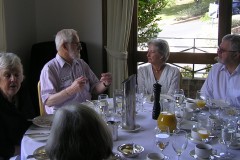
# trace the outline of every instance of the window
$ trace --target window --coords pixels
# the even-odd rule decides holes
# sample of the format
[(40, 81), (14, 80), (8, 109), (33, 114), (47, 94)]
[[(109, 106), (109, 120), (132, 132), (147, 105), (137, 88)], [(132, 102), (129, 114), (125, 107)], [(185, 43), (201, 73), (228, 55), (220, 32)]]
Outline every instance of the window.
[(0, 51), (3, 52), (1, 51), (6, 51), (6, 44), (5, 29), (5, 24), (4, 11), (4, 7), (3, 0), (0, 0)]

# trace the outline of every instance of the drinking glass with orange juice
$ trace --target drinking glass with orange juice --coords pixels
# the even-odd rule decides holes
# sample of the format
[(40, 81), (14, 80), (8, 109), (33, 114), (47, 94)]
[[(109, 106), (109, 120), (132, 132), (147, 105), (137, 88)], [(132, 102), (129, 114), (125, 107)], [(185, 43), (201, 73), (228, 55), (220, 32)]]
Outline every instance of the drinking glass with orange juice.
[(206, 97), (205, 97), (203, 92), (199, 90), (198, 90), (196, 94), (196, 104), (199, 109), (203, 109), (206, 105)]

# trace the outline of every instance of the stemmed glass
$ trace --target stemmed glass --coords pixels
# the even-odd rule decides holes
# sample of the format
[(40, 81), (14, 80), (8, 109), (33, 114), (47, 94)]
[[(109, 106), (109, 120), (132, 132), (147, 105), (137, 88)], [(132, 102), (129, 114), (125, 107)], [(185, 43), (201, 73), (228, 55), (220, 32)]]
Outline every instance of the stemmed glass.
[(183, 130), (177, 130), (174, 134), (173, 132), (172, 139), (172, 146), (174, 150), (177, 154), (178, 156), (178, 160), (179, 160), (181, 155), (185, 150), (187, 148), (188, 142), (187, 136), (187, 132)]
[(199, 90), (198, 90), (196, 94), (196, 103), (199, 110), (200, 108), (200, 110), (204, 108), (206, 105), (206, 98), (203, 92)]
[(222, 143), (226, 146), (226, 150), (225, 153), (220, 153), (221, 159), (231, 159), (235, 156), (233, 154), (228, 151), (230, 150), (228, 150), (231, 144), (235, 138), (236, 134), (236, 129), (234, 125), (230, 124), (225, 124), (227, 125), (224, 125), (221, 131), (221, 135)]
[[(164, 125), (161, 125), (155, 128), (155, 143), (157, 147), (161, 150), (162, 153), (163, 151), (166, 147), (167, 147), (169, 143), (169, 139), (170, 135), (169, 127)], [(166, 156), (165, 156), (166, 158), (168, 157)]]
[(182, 89), (178, 89), (174, 91), (174, 95), (173, 95), (175, 99), (175, 103), (177, 107), (180, 107), (183, 102), (185, 97), (184, 94), (184, 90)]

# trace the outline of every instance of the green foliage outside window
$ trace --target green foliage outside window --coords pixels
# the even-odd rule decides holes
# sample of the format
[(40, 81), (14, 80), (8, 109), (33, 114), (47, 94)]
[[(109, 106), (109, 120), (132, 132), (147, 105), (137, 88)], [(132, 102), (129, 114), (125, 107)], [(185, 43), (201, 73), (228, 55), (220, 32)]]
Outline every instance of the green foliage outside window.
[(181, 70), (180, 68), (180, 71), (182, 75), (182, 77), (187, 78), (192, 78), (192, 73), (191, 72), (193, 69), (191, 66), (187, 65), (188, 66), (184, 66)]
[(138, 46), (142, 48), (145, 47), (145, 43), (151, 38), (156, 38), (161, 30), (158, 26), (158, 24), (157, 22), (161, 20), (161, 17), (158, 16), (163, 8), (166, 6), (169, 1), (170, 0), (139, 0), (138, 3)]

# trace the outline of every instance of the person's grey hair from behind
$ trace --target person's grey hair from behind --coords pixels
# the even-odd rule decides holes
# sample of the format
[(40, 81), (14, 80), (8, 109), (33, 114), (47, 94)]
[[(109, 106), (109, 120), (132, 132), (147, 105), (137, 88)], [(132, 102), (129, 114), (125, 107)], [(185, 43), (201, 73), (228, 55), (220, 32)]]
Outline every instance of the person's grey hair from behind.
[(73, 41), (74, 37), (78, 37), (77, 31), (73, 29), (64, 29), (60, 31), (59, 31), (56, 36), (55, 39), (56, 49), (58, 52), (60, 48), (63, 43), (71, 43)]
[(20, 74), (19, 72), (20, 76), (19, 74), (20, 78), (24, 79), (22, 78), (24, 78), (23, 71), (23, 66), (21, 62), (21, 60), (16, 54), (12, 53), (0, 53), (0, 70), (3, 69), (8, 69), (10, 70), (15, 69), (19, 70)]
[(169, 45), (167, 41), (162, 39), (153, 39), (148, 42), (148, 47), (149, 45), (153, 45), (157, 48), (157, 52), (161, 54), (162, 56), (163, 54), (163, 61), (166, 62), (168, 60), (170, 53)]
[(56, 111), (53, 122), (50, 135), (45, 148), (47, 153), (51, 160), (58, 160), (77, 159), (96, 160), (100, 160), (108, 158), (112, 153), (113, 142), (111, 133), (108, 127), (102, 118), (91, 108), (82, 104), (73, 104), (62, 107)]
[[(234, 51), (238, 51), (239, 54), (240, 52), (240, 35), (234, 34), (229, 34), (225, 35), (222, 39), (222, 41), (227, 41), (231, 42), (231, 49), (230, 50)], [(234, 53), (233, 51), (232, 53)]]

